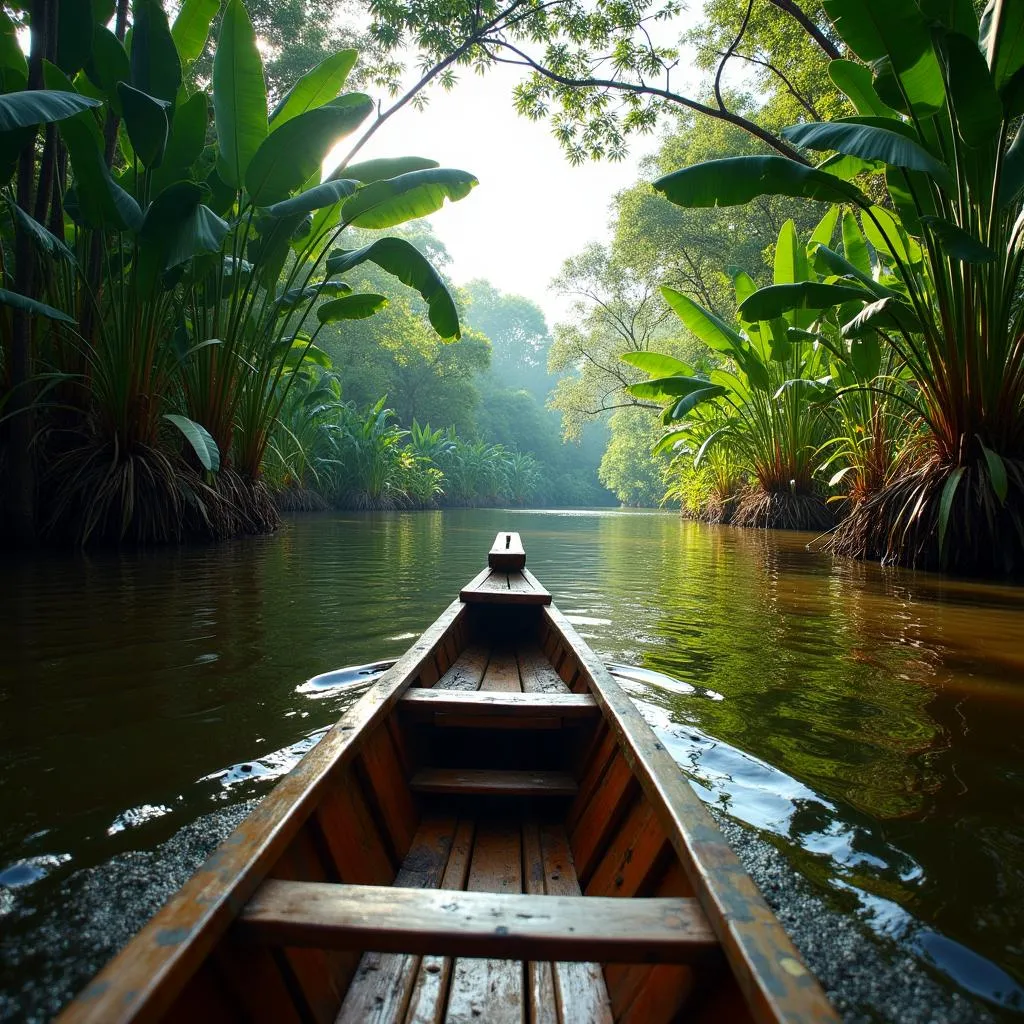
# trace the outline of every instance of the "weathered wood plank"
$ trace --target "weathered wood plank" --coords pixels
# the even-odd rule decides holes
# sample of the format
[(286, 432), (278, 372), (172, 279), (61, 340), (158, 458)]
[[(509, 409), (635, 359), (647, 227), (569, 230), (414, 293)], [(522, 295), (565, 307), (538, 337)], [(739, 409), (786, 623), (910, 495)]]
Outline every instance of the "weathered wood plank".
[[(385, 1024), (401, 1020), (409, 1002), (420, 964), (420, 956), (415, 954), (372, 952), (364, 953), (337, 1017), (337, 1024)], [(395, 879), (395, 885), (407, 888), (437, 888), (441, 882), (450, 853), (456, 829), (456, 822), (452, 819), (426, 822), (418, 829), (405, 861)]]
[(631, 803), (639, 797), (639, 788), (634, 779), (631, 768), (620, 752), (612, 761), (587, 807), (582, 813), (570, 834), (570, 842), (580, 884), (586, 890), (592, 872), (618, 828)]
[(413, 778), (410, 785), (413, 791), (426, 793), (451, 794), (526, 796), (573, 796), (577, 790), (576, 782), (569, 775), (559, 772), (474, 769), (443, 769), (432, 768), (420, 770)]
[(631, 897), (637, 895), (654, 869), (662, 853), (669, 847), (668, 838), (650, 802), (642, 795), (633, 805), (596, 866), (586, 886), (586, 895)]
[(667, 834), (688, 875), (752, 1011), (757, 1021), (835, 1022), (839, 1019), (812, 974), (807, 970), (788, 937), (675, 762), (655, 736), (637, 708), (559, 610), (550, 606), (541, 613), (565, 639), (578, 659), (587, 684), (602, 708), (648, 799), (657, 810)]
[(481, 684), (481, 691), (500, 692), (522, 692), (517, 661), (514, 654), (501, 651), (494, 651), (491, 656)]
[[(506, 959), (504, 951), (497, 953), (503, 959), (479, 959), (487, 950), (476, 944), (460, 950), (440, 949), (436, 951), (464, 955), (454, 963), (445, 1019), (446, 1024), (478, 1024), (483, 1020), (497, 1024), (524, 1024), (526, 1017), (523, 964), (519, 961)], [(449, 893), (441, 897), (449, 902), (469, 900), (482, 907), (495, 905), (495, 901), (531, 899), (522, 895), (521, 835), (518, 826), (507, 823), (486, 823), (478, 826), (467, 884), (468, 892), (459, 894)], [(494, 921), (490, 927), (491, 932), (501, 930), (502, 924)]]
[(394, 879), (395, 868), (367, 806), (359, 783), (352, 770), (347, 770), (330, 784), (315, 812), (315, 819), (319, 825), (339, 879), (343, 882), (373, 884), (388, 884)]
[(537, 582), (535, 578), (525, 572), (521, 573), (499, 572), (488, 568), (480, 573), (465, 587), (460, 591), (460, 600), (467, 603), (499, 603), (549, 605), (551, 601), (551, 594)]
[(493, 569), (521, 571), (526, 565), (526, 554), (519, 534), (515, 532), (502, 532), (497, 535), (488, 555), (488, 566)]
[[(444, 675), (440, 678), (432, 689), (450, 691), (474, 691), (479, 689), (489, 658), (489, 650), (483, 646), (473, 645), (464, 650)], [(408, 693), (420, 692), (409, 689)], [(429, 689), (422, 692), (430, 692)]]
[(270, 868), (319, 802), (328, 779), (352, 760), (367, 728), (382, 722), (446, 634), (464, 619), (468, 610), (462, 602), (453, 602), (396, 663), (385, 673), (217, 849), (189, 881), (61, 1015), (62, 1024), (117, 1024), (134, 1020), (144, 1007), (148, 1019), (159, 1019), (230, 926), (240, 908), (261, 883)]
[[(343, 993), (356, 969), (359, 955), (347, 950), (330, 950), (300, 947), (275, 950), (278, 965), (285, 977), (290, 979), (289, 988), (300, 993), (305, 1007), (303, 1017), (324, 1024), (332, 1022)], [(312, 817), (298, 833), (269, 873), (270, 878), (303, 884), (307, 883), (330, 884), (339, 878), (332, 865), (325, 863), (325, 852), (313, 836), (316, 818)]]
[(600, 711), (590, 694), (572, 694), (564, 690), (556, 693), (541, 692), (447, 691), (431, 688), (407, 691), (399, 705), (400, 712), (426, 717), (439, 712), (473, 714), (483, 719), (507, 717), (513, 718), (546, 716), (562, 719), (596, 719), (600, 717)]
[(523, 692), (553, 694), (568, 693), (568, 688), (562, 681), (540, 649), (536, 645), (521, 646), (517, 653)]
[[(438, 1024), (442, 1019), (449, 987), (453, 958), (426, 954), (422, 958), (404, 1024)], [(440, 888), (448, 890), (461, 890), (465, 888), (470, 865), (475, 829), (474, 823), (462, 820), (458, 826)]]
[[(586, 1021), (592, 1024), (611, 1024), (612, 1018), (610, 1001), (600, 964), (593, 962), (559, 962), (553, 965), (554, 975), (563, 1024), (572, 1024), (576, 1021)], [(546, 823), (541, 829), (539, 835), (543, 868), (544, 890), (549, 896), (578, 897), (581, 893), (564, 828)]]
[(676, 897), (623, 900), (610, 897), (535, 896), (512, 894), (512, 880), (520, 877), (518, 829), (507, 824), (481, 825), (474, 854), (475, 862), (482, 837), (513, 831), (517, 839), (514, 858), (509, 844), (486, 841), (481, 855), (490, 879), (501, 867), (501, 892), (475, 890), (472, 871), (466, 893), (377, 886), (360, 886), (268, 880), (241, 912), (238, 924), (240, 937), (261, 944), (343, 950), (373, 947), (386, 952), (429, 952), (442, 955), (586, 961), (690, 963), (717, 949), (719, 945), (696, 900)]
[(405, 857), (415, 833), (418, 817), (411, 792), (405, 779), (394, 744), (387, 727), (383, 724), (366, 739), (360, 758), (372, 791), (367, 794), (367, 801), (373, 801), (386, 827), (396, 858), (400, 861)]
[[(559, 1013), (551, 962), (531, 960), (527, 965), (527, 993), (530, 1024), (559, 1024)], [(532, 895), (542, 895), (546, 893), (543, 861), (538, 824), (529, 820), (524, 824), (522, 832), (523, 850), (523, 888), (526, 893)]]
[(584, 757), (578, 795), (570, 808), (566, 818), (566, 828), (571, 831), (587, 808), (618, 750), (618, 741), (616, 736), (602, 723), (595, 732), (592, 750), (589, 755)]

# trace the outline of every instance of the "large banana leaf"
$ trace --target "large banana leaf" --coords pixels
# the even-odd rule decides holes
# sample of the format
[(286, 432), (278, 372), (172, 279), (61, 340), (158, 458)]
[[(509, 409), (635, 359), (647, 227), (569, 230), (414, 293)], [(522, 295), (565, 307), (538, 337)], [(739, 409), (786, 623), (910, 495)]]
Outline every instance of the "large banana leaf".
[(358, 227), (378, 229), (390, 227), (434, 213), (442, 207), (446, 199), (456, 201), (465, 197), (478, 183), (477, 178), (467, 172), (446, 168), (431, 168), (406, 173), (390, 179), (377, 180), (361, 189), (342, 206), (342, 218), (345, 223)]
[(861, 337), (867, 332), (873, 332), (878, 329), (899, 331), (906, 334), (922, 334), (923, 327), (913, 308), (906, 304), (887, 297), (865, 306), (863, 310), (842, 328), (843, 336), (849, 338)]
[(652, 376), (667, 376), (672, 375), (693, 376), (693, 370), (689, 365), (673, 357), (663, 354), (645, 351), (624, 353), (620, 358), (624, 361), (646, 372)]
[(870, 69), (862, 64), (842, 59), (830, 61), (828, 72), (832, 81), (848, 98), (860, 115), (894, 119), (898, 117), (897, 111), (890, 107), (881, 100), (874, 88)]
[(993, 147), (1004, 119), (1003, 106), (986, 62), (976, 43), (963, 35), (952, 33), (943, 38), (943, 45), (946, 51), (949, 97), (956, 119), (957, 130), (966, 145), (976, 149)]
[(661, 288), (661, 293), (667, 303), (697, 338), (710, 348), (734, 356), (744, 351), (747, 347), (745, 340), (734, 330), (712, 313), (706, 310), (688, 296), (667, 286)]
[(220, 467), (220, 452), (215, 440), (205, 427), (190, 418), (181, 415), (166, 413), (163, 418), (175, 426), (182, 434), (189, 443), (203, 467), (210, 472), (217, 472)]
[(821, 311), (848, 301), (873, 302), (877, 297), (865, 288), (849, 284), (830, 284), (810, 281), (790, 284), (774, 285), (760, 289), (741, 303), (738, 310), (742, 318), (749, 321), (768, 321), (794, 310)]
[(0, 95), (0, 133), (20, 128), (61, 121), (101, 105), (100, 100), (84, 96), (72, 91), (45, 89)]
[(171, 34), (181, 60), (188, 65), (197, 60), (204, 50), (212, 22), (220, 8), (220, 0), (183, 0), (171, 29)]
[(283, 201), (317, 172), (328, 152), (337, 141), (355, 129), (374, 109), (373, 100), (362, 94), (349, 94), (341, 99), (298, 115), (270, 133), (263, 141), (252, 157), (244, 176), (246, 189), (255, 204), (267, 206)]
[(677, 206), (696, 208), (743, 205), (760, 196), (787, 196), (833, 203), (851, 202), (861, 206), (870, 205), (868, 199), (853, 185), (827, 173), (781, 156), (759, 156), (755, 157), (734, 157), (709, 161), (673, 172), (656, 180), (652, 186)]
[(835, 151), (860, 158), (927, 173), (947, 192), (955, 192), (955, 181), (948, 167), (934, 157), (918, 143), (908, 138), (898, 130), (859, 123), (839, 122), (813, 122), (784, 128), (783, 135), (798, 146), (817, 151)]
[(336, 178), (347, 178), (367, 184), (384, 179), (393, 178), (414, 171), (440, 167), (437, 161), (425, 158), (411, 156), (394, 158), (380, 158), (349, 165), (339, 169), (331, 175), (329, 180)]
[(242, 186), (249, 163), (267, 135), (267, 104), (262, 62), (256, 44), (255, 32), (241, 0), (229, 0), (223, 19), (214, 61), (213, 78), (213, 104), (218, 143), (217, 170), (222, 180), (230, 187), (237, 190)]
[(338, 179), (324, 182), (293, 197), (268, 207), (264, 213), (272, 217), (289, 216), (293, 214), (306, 214), (333, 205), (354, 194), (359, 184), (356, 180)]
[(329, 276), (342, 274), (364, 262), (373, 262), (405, 284), (416, 289), (427, 303), (429, 320), (437, 333), (443, 338), (457, 339), (460, 335), (458, 316), (454, 302), (441, 277), (424, 256), (406, 240), (397, 238), (383, 238), (357, 250), (349, 251), (337, 250), (328, 257), (326, 268)]
[(162, 161), (168, 141), (169, 125), (167, 113), (168, 102), (154, 97), (123, 82), (119, 82), (117, 88), (126, 129), (133, 149), (140, 162), (147, 168), (157, 167)]
[(206, 92), (195, 92), (186, 102), (178, 105), (174, 111), (167, 144), (160, 166), (155, 170), (152, 180), (152, 189), (155, 194), (176, 181), (189, 177), (189, 172), (202, 154), (205, 148), (209, 109)]
[(643, 400), (661, 402), (670, 400), (673, 405), (678, 400), (708, 389), (723, 391), (719, 386), (712, 386), (706, 378), (685, 375), (673, 374), (631, 384), (625, 389), (633, 396)]
[(940, 65), (932, 46), (932, 37), (928, 20), (913, 0), (823, 0), (823, 5), (836, 30), (850, 49), (866, 64), (888, 61), (899, 82), (900, 92), (919, 116), (934, 113), (943, 107), (945, 93)]
[[(994, 82), (1008, 108), (1011, 117), (1021, 113), (1021, 101), (1024, 97), (1021, 80), (1021, 73), (1024, 69), (1024, 6), (1017, 2), (990, 2), (981, 19), (979, 40), (982, 51), (994, 58), (992, 70)], [(997, 15), (1001, 20), (1001, 25), (996, 23)], [(993, 37), (998, 33), (998, 45)]]
[(989, 247), (955, 224), (936, 216), (926, 216), (921, 218), (921, 222), (932, 232), (942, 249), (951, 256), (961, 261), (971, 263), (983, 263), (992, 262), (997, 259), (997, 254)]
[(0, 305), (5, 305), (28, 313), (37, 316), (42, 316), (49, 319), (70, 324), (77, 323), (73, 318), (64, 312), (30, 297), (4, 289), (0, 289)]
[(388, 297), (375, 293), (357, 293), (340, 297), (321, 304), (317, 309), (317, 318), (322, 323), (334, 323), (342, 320), (363, 319), (373, 316), (388, 305)]
[(134, 6), (130, 58), (131, 86), (149, 95), (173, 104), (176, 99), (182, 80), (181, 64), (162, 4), (157, 0), (136, 0)]
[(321, 106), (337, 97), (358, 57), (357, 50), (347, 48), (329, 57), (302, 76), (282, 98), (270, 116), (271, 130), (279, 129), (284, 123), (301, 114)]

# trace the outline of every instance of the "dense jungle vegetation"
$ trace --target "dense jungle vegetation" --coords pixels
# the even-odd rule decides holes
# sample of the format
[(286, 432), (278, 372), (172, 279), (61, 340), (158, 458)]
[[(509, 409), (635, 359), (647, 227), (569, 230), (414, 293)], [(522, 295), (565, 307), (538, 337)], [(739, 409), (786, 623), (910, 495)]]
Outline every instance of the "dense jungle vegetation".
[[(609, 429), (599, 477), (626, 504), (670, 502), (707, 521), (822, 530), (835, 553), (972, 573), (1019, 574), (1024, 568), (1024, 306), (1021, 302), (1024, 78), (1024, 7), (1001, 0), (709, 0), (682, 42), (669, 29), (682, 9), (676, 0), (639, 2), (374, 0), (343, 18), (327, 0), (282, 5), (190, 0), (169, 12), (156, 0), (96, 0), (88, 10), (54, 0), (4, 5), (0, 114), (5, 180), (2, 408), (5, 526), (8, 536), (159, 539), (269, 528), (281, 507), (600, 500), (591, 467)], [(471, 194), (476, 178), (420, 158), (356, 161), (363, 140), (433, 86), (453, 88), (461, 71), (519, 66), (515, 105), (524, 116), (549, 120), (570, 161), (622, 157), (633, 135), (661, 132), (638, 183), (615, 197), (609, 239), (568, 260), (553, 287), (576, 301), (573, 318), (548, 333), (537, 308), (480, 280), (459, 291), (444, 278), (445, 249), (419, 219)], [(323, 181), (320, 162), (344, 135), (354, 144)], [(394, 96), (390, 106), (344, 88), (347, 81)], [(570, 443), (589, 433), (583, 451), (556, 442), (554, 415)], [(288, 39), (264, 60), (257, 39)], [(420, 69), (410, 89), (402, 62)], [(370, 57), (360, 73), (353, 42)], [(27, 59), (17, 38), (30, 25)]]

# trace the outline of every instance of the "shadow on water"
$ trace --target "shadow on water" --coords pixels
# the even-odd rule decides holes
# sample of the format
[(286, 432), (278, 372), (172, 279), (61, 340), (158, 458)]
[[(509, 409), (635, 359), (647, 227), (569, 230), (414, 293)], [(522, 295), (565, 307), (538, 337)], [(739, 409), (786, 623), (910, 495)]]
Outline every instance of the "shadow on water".
[(308, 516), (293, 520), (277, 535), (217, 547), (125, 555), (42, 557), (0, 568), (0, 779), (0, 913), (44, 904), (60, 877), (126, 849), (150, 848), (209, 809), (260, 795), (310, 747), (388, 659), (402, 652), (478, 567), (497, 528), (521, 530), (533, 569), (586, 639), (614, 669), (705, 799), (769, 837), (820, 890), (962, 988), (1008, 1009), (1023, 1005), (1024, 954), (1024, 591), (834, 561), (804, 549), (809, 536), (703, 527), (660, 513), (461, 511), (417, 514)]

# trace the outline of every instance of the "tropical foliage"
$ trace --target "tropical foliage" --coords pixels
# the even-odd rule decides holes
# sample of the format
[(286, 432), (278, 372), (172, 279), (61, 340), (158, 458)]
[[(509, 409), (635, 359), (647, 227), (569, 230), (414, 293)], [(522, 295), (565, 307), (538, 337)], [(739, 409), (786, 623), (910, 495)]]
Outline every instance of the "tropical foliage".
[(381, 292), (357, 292), (342, 276), (369, 262), (420, 294), (433, 330), (445, 340), (460, 334), (456, 303), (438, 272), (413, 244), (399, 237), (346, 238), (356, 229), (378, 231), (427, 214), (470, 193), (476, 178), (416, 157), (371, 161), (337, 168), (321, 181), (321, 166), (339, 140), (354, 133), (375, 108), (369, 95), (342, 92), (357, 53), (341, 50), (305, 73), (270, 107), (256, 32), (241, 0), (229, 0), (223, 11), (209, 84), (193, 88), (190, 65), (203, 52), (217, 3), (185, 3), (171, 25), (159, 0), (136, 0), (130, 12), (121, 4), (111, 30), (103, 3), (81, 8), (78, 24), (51, 25), (50, 4), (35, 4), (28, 60), (17, 43), (18, 23), (2, 14), (0, 125), (4, 143), (4, 286), (0, 293), (3, 338), (0, 449), (7, 466), (4, 506), (14, 532), (84, 542), (91, 538), (149, 540), (272, 528), (278, 515), (262, 472), (285, 406), (293, 418), (299, 408), (288, 397), (307, 366), (327, 361), (317, 343), (326, 326), (370, 317), (389, 303)]
[[(1020, 572), (1024, 567), (1024, 325), (1021, 303), (1024, 137), (1021, 133), (1024, 14), (1017, 5), (991, 2), (979, 22), (970, 4), (919, 5), (911, 0), (825, 0), (825, 8), (849, 49), (865, 63), (834, 59), (828, 72), (856, 109), (857, 116), (795, 125), (783, 133), (800, 151), (831, 153), (820, 166), (782, 155), (727, 158), (687, 167), (656, 180), (655, 189), (685, 208), (741, 205), (763, 196), (784, 196), (829, 203), (857, 215), (865, 241), (841, 257), (823, 245), (816, 254), (824, 279), (794, 282), (786, 292), (770, 288), (747, 299), (767, 315), (835, 322), (846, 345), (884, 353), (888, 373), (867, 384), (906, 404), (912, 420), (893, 473), (882, 472), (835, 533), (831, 546), (838, 552), (965, 571)], [(885, 451), (890, 433), (869, 419), (861, 428)]]

